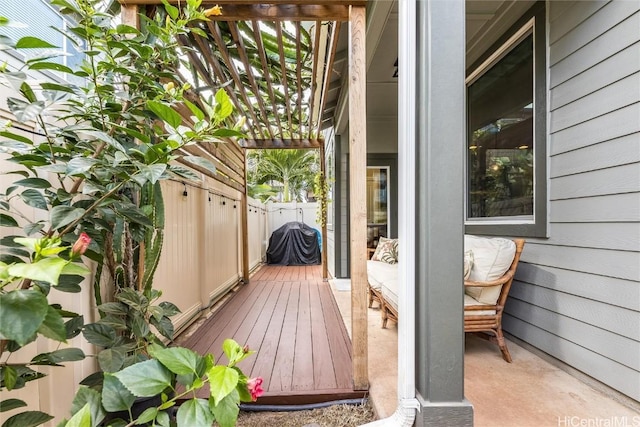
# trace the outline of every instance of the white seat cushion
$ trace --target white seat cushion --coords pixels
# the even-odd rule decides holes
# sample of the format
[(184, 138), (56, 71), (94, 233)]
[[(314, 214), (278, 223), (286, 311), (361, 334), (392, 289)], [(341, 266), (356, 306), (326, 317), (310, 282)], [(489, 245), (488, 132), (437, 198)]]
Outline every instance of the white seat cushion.
[(390, 264), (385, 262), (368, 260), (367, 265), (368, 282), (371, 287), (376, 290), (380, 290), (384, 282), (393, 279), (397, 278), (398, 270), (398, 264)]
[[(487, 238), (469, 235), (464, 235), (464, 251), (472, 250), (474, 258), (469, 280), (474, 281), (486, 282), (496, 280), (503, 276), (505, 272), (509, 269), (514, 257), (516, 248), (515, 244), (512, 240), (501, 238)], [(486, 304), (495, 304), (499, 298), (501, 286), (495, 286), (491, 287), (465, 287), (465, 292), (480, 302)]]
[[(497, 311), (493, 310), (483, 310), (469, 311), (465, 310), (464, 314), (465, 316), (474, 315), (495, 315)], [(464, 307), (473, 306), (484, 305), (466, 293), (464, 296)]]
[(381, 291), (385, 301), (389, 303), (397, 312), (398, 308), (398, 283), (397, 276), (392, 279), (384, 281), (382, 285)]

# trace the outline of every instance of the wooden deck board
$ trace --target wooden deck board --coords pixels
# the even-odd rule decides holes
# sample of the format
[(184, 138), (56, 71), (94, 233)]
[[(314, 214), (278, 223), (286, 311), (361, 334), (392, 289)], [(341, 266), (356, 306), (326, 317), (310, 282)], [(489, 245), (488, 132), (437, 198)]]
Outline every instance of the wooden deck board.
[[(256, 404), (297, 404), (316, 403), (343, 399), (364, 397), (366, 392), (352, 390), (352, 375), (351, 344), (328, 283), (322, 280), (320, 266), (263, 266), (251, 279), (250, 283), (239, 288), (230, 300), (200, 326), (182, 345), (202, 353), (214, 353), (217, 363), (226, 363), (226, 358), (222, 356), (222, 342), (227, 338), (231, 338), (257, 352), (238, 365), (248, 377), (262, 376), (265, 393)], [(199, 397), (206, 397), (209, 389), (205, 387), (198, 393)]]

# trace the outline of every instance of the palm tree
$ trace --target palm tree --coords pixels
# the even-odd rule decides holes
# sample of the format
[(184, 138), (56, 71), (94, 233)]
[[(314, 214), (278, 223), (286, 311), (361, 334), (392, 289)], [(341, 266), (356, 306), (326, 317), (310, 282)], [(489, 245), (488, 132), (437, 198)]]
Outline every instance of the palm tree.
[(318, 157), (318, 152), (314, 150), (282, 149), (268, 149), (266, 150), (253, 150), (248, 153), (249, 183), (255, 185), (276, 181), (282, 185), (283, 202), (289, 202), (293, 200), (302, 201), (302, 194), (313, 189), (313, 179), (319, 168)]

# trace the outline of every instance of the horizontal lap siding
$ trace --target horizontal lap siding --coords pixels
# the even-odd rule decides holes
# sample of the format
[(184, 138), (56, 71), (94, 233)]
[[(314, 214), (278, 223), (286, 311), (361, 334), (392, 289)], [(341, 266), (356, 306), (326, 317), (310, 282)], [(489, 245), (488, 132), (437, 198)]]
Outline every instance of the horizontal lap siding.
[(549, 239), (530, 239), (525, 248), (520, 267), (505, 310), (504, 326), (505, 330), (634, 399), (640, 400), (640, 30), (640, 3), (623, 1), (559, 2), (547, 2), (549, 9), (549, 83), (550, 220)]

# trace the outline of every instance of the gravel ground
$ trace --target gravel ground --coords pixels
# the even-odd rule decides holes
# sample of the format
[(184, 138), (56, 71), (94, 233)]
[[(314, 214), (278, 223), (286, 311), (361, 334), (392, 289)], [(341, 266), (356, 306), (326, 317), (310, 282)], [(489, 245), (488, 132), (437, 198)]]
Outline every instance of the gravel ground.
[(241, 412), (238, 419), (237, 427), (262, 427), (266, 426), (289, 427), (356, 427), (375, 420), (375, 416), (369, 403), (362, 405), (336, 405), (325, 408), (311, 410), (287, 412)]

